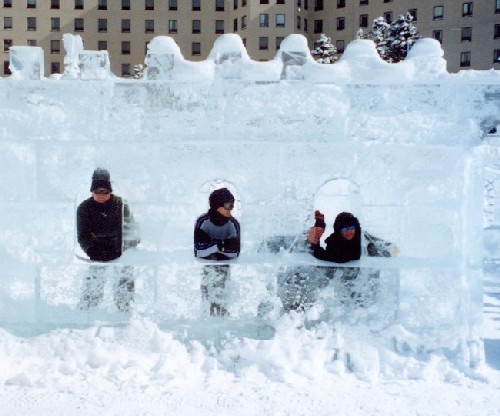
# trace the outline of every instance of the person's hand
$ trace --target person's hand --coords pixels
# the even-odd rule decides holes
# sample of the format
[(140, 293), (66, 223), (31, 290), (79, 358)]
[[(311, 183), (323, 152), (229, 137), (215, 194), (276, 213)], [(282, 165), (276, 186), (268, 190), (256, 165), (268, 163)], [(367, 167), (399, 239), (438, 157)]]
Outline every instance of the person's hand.
[(325, 218), (323, 213), (322, 213), (318, 210), (316, 210), (314, 214), (315, 222), (314, 227), (322, 227), (323, 229), (327, 227), (326, 226), (324, 219)]
[(314, 245), (319, 244), (321, 238), (325, 230), (321, 227), (311, 227), (308, 232), (307, 238), (309, 243)]

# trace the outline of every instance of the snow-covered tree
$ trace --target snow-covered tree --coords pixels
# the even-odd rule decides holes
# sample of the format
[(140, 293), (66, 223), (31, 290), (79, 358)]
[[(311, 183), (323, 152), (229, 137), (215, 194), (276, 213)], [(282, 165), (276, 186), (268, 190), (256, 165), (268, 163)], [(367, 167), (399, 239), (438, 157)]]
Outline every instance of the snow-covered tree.
[(409, 12), (400, 16), (389, 24), (384, 17), (379, 17), (374, 20), (371, 31), (363, 37), (373, 40), (381, 57), (388, 62), (395, 63), (405, 59), (411, 46), (419, 37), (417, 28), (412, 24), (413, 16)]
[(133, 75), (132, 75), (134, 79), (139, 79), (143, 78), (145, 68), (143, 64), (135, 64), (133, 68)]
[(312, 55), (316, 62), (324, 64), (331, 64), (338, 60), (337, 53), (337, 49), (331, 42), (331, 38), (326, 36), (325, 34), (321, 34), (319, 39), (315, 43), (315, 48), (311, 52)]

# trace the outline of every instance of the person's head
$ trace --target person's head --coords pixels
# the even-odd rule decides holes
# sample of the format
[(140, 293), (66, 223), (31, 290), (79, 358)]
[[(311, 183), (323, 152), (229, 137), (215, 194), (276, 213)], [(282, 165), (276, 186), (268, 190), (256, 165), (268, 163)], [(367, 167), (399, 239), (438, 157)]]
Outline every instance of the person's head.
[(94, 170), (92, 177), (92, 181), (90, 190), (92, 194), (94, 201), (101, 203), (107, 202), (111, 197), (112, 188), (110, 180), (110, 174), (106, 169), (98, 168)]
[(343, 212), (338, 214), (335, 220), (334, 225), (334, 232), (338, 234), (348, 241), (352, 241), (357, 235), (359, 239), (360, 225), (358, 220), (355, 216), (347, 212)]
[(216, 211), (225, 217), (231, 217), (231, 212), (234, 207), (235, 198), (227, 188), (221, 188), (212, 192), (209, 197), (209, 201), (210, 209)]

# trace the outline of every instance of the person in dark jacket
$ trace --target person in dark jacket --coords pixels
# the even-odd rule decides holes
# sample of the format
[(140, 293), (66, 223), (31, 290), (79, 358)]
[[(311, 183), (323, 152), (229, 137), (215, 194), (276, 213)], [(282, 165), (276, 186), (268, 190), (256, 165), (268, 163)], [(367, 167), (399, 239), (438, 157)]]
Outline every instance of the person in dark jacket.
[[(101, 167), (93, 171), (91, 188), (92, 196), (81, 203), (77, 210), (77, 234), (78, 242), (91, 261), (95, 263), (90, 268), (89, 273), (85, 278), (82, 297), (80, 304), (80, 309), (87, 309), (97, 306), (102, 299), (105, 282), (105, 275), (106, 267), (98, 264), (112, 261), (121, 257), (123, 250), (138, 245), (139, 239), (129, 237), (135, 224), (129, 208), (122, 198), (112, 194), (112, 189), (109, 172)], [(134, 288), (133, 271), (130, 266), (116, 266), (115, 271), (120, 275), (115, 293), (115, 303), (118, 309), (122, 311), (129, 310), (133, 297)]]
[[(219, 261), (227, 261), (238, 257), (240, 250), (240, 223), (231, 215), (234, 207), (235, 198), (226, 187), (213, 191), (209, 197), (209, 211), (197, 218), (194, 230), (194, 256), (201, 259)], [(221, 265), (206, 265), (203, 269), (203, 273), (201, 289), (203, 300), (209, 304), (210, 315), (227, 315), (227, 309), (225, 305), (226, 292), (225, 287), (229, 274), (229, 265), (223, 264)]]
[(349, 212), (343, 212), (338, 214), (334, 222), (334, 232), (325, 240), (326, 248), (321, 247), (320, 243), (320, 239), (323, 234), (325, 229), (324, 217), (319, 211), (315, 211), (315, 218), (316, 222), (308, 234), (308, 240), (311, 245), (312, 252), (315, 257), (319, 259), (340, 263), (345, 263), (354, 260), (359, 260), (361, 256), (361, 236), (362, 236), (360, 224), (357, 218)]

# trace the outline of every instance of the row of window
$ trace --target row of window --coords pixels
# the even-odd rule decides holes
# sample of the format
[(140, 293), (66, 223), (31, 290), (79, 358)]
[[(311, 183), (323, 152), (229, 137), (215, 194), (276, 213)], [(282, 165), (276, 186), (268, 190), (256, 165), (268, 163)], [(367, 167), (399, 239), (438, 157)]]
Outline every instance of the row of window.
[[(101, 18), (97, 20), (97, 31), (101, 33), (108, 31), (108, 19)], [(155, 20), (147, 18), (144, 22), (145, 33), (155, 33)], [(285, 14), (275, 14), (275, 27), (282, 28), (286, 26), (286, 19)], [(51, 32), (60, 31), (61, 27), (60, 18), (54, 17), (50, 19), (50, 28)], [(27, 31), (37, 31), (37, 17), (27, 17)], [(74, 32), (83, 32), (85, 27), (83, 18), (74, 18)], [(121, 19), (121, 33), (131, 33), (131, 19)], [(178, 29), (178, 20), (168, 20), (168, 33), (177, 33)], [(13, 30), (13, 17), (4, 17), (3, 22), (3, 30)], [(224, 33), (224, 20), (215, 20), (215, 33), (218, 34)], [(192, 20), (192, 33), (196, 34), (201, 32), (201, 20)], [(260, 27), (269, 27), (269, 14), (260, 14)], [(247, 16), (241, 17), (241, 28), (245, 29), (247, 25)], [(233, 30), (238, 31), (238, 19), (234, 19)]]
[[(145, 10), (155, 10), (155, 0), (144, 0), (144, 6)], [(97, 10), (108, 10), (108, 0), (98, 0)], [(225, 7), (224, 0), (214, 0), (216, 11), (224, 11)], [(201, 0), (192, 0), (191, 7), (193, 11), (201, 11)], [(84, 10), (84, 0), (74, 0), (74, 10)], [(121, 10), (131, 10), (131, 0), (121, 0)], [(169, 10), (178, 10), (178, 0), (168, 0), (168, 6)], [(51, 0), (50, 5), (50, 9), (60, 9), (61, 0)], [(37, 0), (27, 0), (26, 7), (32, 9), (37, 7)], [(11, 8), (14, 0), (3, 0), (3, 8)], [(276, 0), (276, 4), (285, 4), (285, 0)], [(260, 0), (261, 4), (269, 4), (269, 0)], [(238, 0), (234, 0), (234, 8), (237, 9), (238, 5)], [(242, 6), (246, 6), (247, 2), (246, 0), (241, 0)]]

